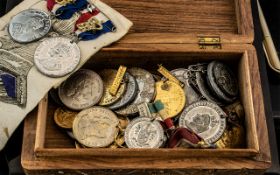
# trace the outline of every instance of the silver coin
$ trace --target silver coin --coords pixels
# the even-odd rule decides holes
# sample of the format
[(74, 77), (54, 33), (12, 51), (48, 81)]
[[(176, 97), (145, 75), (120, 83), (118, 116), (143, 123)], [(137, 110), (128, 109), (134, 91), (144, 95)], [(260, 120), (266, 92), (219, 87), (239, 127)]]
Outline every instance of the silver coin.
[(188, 73), (188, 69), (183, 68), (179, 68), (171, 71), (172, 75), (173, 75), (179, 80), (183, 83), (184, 83), (184, 89), (186, 97), (186, 106), (200, 100), (201, 99), (201, 95), (194, 90), (194, 89), (189, 83), (188, 78), (189, 80)]
[(223, 105), (219, 100), (219, 99), (212, 95), (210, 88), (208, 86), (206, 76), (208, 76), (204, 73), (200, 72), (196, 72), (196, 82), (198, 87), (200, 91), (203, 96), (204, 97), (209, 101), (215, 103), (219, 105)]
[(51, 20), (49, 15), (45, 12), (41, 10), (33, 9), (29, 9), (23, 11), (19, 13), (11, 19), (11, 20), (8, 27), (8, 31), (12, 39), (17, 42), (22, 43), (26, 43), (34, 41), (39, 39), (45, 36), (50, 31), (51, 27)]
[(52, 37), (54, 38), (49, 38), (43, 41), (37, 48), (34, 55), (34, 61), (35, 65), (40, 72), (48, 76), (53, 77), (61, 77), (66, 75), (70, 73), (75, 70), (78, 65), (80, 61), (81, 53), (80, 55), (80, 50), (76, 43), (72, 42), (70, 39), (63, 37)]
[(60, 85), (58, 92), (60, 98), (64, 105), (74, 110), (81, 110), (92, 106), (98, 103), (100, 100), (103, 94), (104, 89), (102, 80), (100, 76), (96, 73), (93, 71), (89, 70), (81, 69), (72, 75), (64, 82)]
[(214, 61), (212, 62), (208, 65), (207, 72), (207, 82), (213, 93), (223, 101), (227, 103), (230, 103), (234, 101), (235, 99), (234, 97), (230, 97), (226, 94), (224, 93), (222, 89), (220, 89), (220, 86), (219, 88), (214, 77), (213, 71), (216, 61)]
[(233, 73), (226, 65), (222, 63), (217, 61), (214, 61), (209, 64), (208, 69), (209, 74), (211, 74), (211, 78), (213, 75), (213, 79), (216, 81), (210, 81), (211, 85), (213, 86), (217, 85), (217, 88), (227, 96), (236, 97), (238, 93), (238, 87), (236, 79)]
[(148, 103), (153, 100), (153, 99), (155, 96), (155, 82), (153, 78), (153, 75), (151, 74), (147, 71), (143, 69), (139, 68), (131, 68), (127, 71), (134, 77), (135, 77), (138, 87), (138, 90), (136, 98), (133, 100), (131, 104), (126, 107), (116, 111), (116, 113), (120, 114), (121, 115), (132, 115), (137, 113), (138, 112), (138, 108), (137, 105), (144, 102)]
[(216, 142), (223, 134), (225, 130), (226, 126), (226, 118), (225, 120), (226, 115), (224, 111), (217, 105), (211, 102), (205, 101), (201, 101), (194, 103), (187, 107), (182, 113), (179, 120), (179, 126), (188, 128), (197, 134), (202, 138), (208, 143), (210, 144)]
[(162, 147), (166, 139), (164, 135), (164, 131), (160, 123), (156, 120), (146, 117), (138, 117), (130, 122), (127, 127), (125, 133), (125, 141), (128, 148), (158, 148)]
[(116, 115), (110, 110), (106, 108), (102, 107), (93, 107), (86, 109), (77, 114), (76, 118), (74, 119), (73, 126), (73, 132), (74, 136), (78, 142), (88, 147), (105, 147), (109, 145), (115, 140), (115, 136), (116, 136), (119, 130), (118, 127), (119, 121)]
[(111, 110), (115, 110), (125, 106), (131, 102), (133, 100), (134, 100), (137, 94), (138, 87), (137, 84), (136, 79), (127, 72), (125, 75), (125, 77), (127, 80), (127, 85), (126, 90), (122, 98), (118, 101), (109, 107)]

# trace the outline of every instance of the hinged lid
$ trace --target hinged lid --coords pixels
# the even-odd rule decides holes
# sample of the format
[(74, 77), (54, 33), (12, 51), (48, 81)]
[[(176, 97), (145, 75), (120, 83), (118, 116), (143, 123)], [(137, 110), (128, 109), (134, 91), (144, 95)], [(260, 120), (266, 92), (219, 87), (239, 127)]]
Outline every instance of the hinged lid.
[(220, 43), (252, 43), (254, 36), (250, 0), (103, 0), (124, 15), (134, 23), (134, 25), (130, 31), (131, 32), (120, 41), (120, 43), (197, 43), (200, 36), (207, 37), (219, 36), (220, 40)]

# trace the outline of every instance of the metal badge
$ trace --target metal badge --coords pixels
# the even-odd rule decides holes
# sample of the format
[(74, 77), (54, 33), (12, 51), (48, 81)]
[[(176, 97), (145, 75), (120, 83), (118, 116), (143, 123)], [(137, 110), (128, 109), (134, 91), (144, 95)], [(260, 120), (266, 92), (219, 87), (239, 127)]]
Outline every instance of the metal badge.
[(110, 94), (114, 96), (117, 94), (119, 87), (124, 80), (123, 79), (126, 72), (127, 67), (120, 65), (120, 66), (115, 77), (113, 82), (109, 90)]
[(177, 115), (182, 111), (185, 106), (185, 104), (186, 100), (184, 91), (181, 86), (173, 82), (174, 81), (162, 81), (156, 82), (156, 94), (155, 101), (160, 101), (164, 106), (162, 110), (158, 112), (160, 112), (161, 116), (163, 119), (175, 117)]
[(125, 132), (125, 141), (128, 148), (158, 148), (163, 146), (165, 139), (164, 135), (164, 131), (160, 123), (156, 120), (150, 119), (152, 118), (142, 117), (138, 117), (130, 122)]
[(225, 120), (226, 115), (225, 113), (220, 107), (213, 103), (206, 101), (200, 101), (195, 103), (194, 103), (187, 107), (182, 113), (180, 117), (179, 124), (180, 127), (185, 127), (190, 129), (204, 139), (204, 141), (210, 144), (216, 142), (223, 134), (225, 130), (226, 126), (226, 118)]
[(202, 72), (197, 72), (195, 73), (196, 75), (196, 83), (200, 91), (200, 92), (203, 96), (204, 97), (209, 101), (215, 103), (219, 105), (223, 105), (219, 100), (219, 99), (212, 95), (211, 90), (208, 86), (207, 81), (207, 74)]
[(54, 116), (54, 120), (57, 125), (62, 128), (67, 129), (72, 129), (73, 122), (77, 114), (77, 112), (72, 111), (62, 108), (57, 108), (55, 111)]
[(184, 83), (184, 88), (186, 99), (186, 105), (188, 105), (200, 100), (201, 100), (202, 96), (193, 88), (189, 82), (190, 77), (189, 76), (189, 71), (188, 69), (180, 68), (178, 69), (172, 70), (171, 73), (178, 79), (183, 83)]
[(104, 93), (99, 103), (99, 105), (103, 106), (107, 106), (112, 104), (116, 102), (121, 99), (126, 90), (126, 83), (121, 83), (117, 91), (116, 95), (111, 95), (110, 90), (110, 89), (112, 85), (116, 75), (117, 75), (117, 70), (111, 69), (105, 69), (100, 72), (99, 73), (103, 81), (104, 85)]
[[(233, 83), (229, 81), (234, 81), (234, 84), (235, 83), (237, 82), (232, 79), (234, 79), (234, 77), (228, 78), (221, 78), (222, 76), (227, 77), (224, 73), (224, 75), (220, 75), (223, 74), (220, 72), (222, 71), (219, 67), (221, 66), (217, 66), (219, 63), (215, 61), (213, 61), (208, 65), (207, 72), (207, 81), (209, 86), (215, 94), (217, 96), (222, 100), (228, 103), (234, 102), (235, 98), (225, 93), (225, 89), (224, 91), (218, 84), (219, 78), (221, 82), (224, 81), (226, 81), (224, 85), (223, 84), (223, 88), (228, 90), (229, 91), (233, 91), (229, 89), (233, 87), (236, 91), (237, 89), (237, 85), (235, 84), (234, 87), (231, 85), (226, 84), (229, 83)], [(218, 69), (216, 72), (217, 78), (214, 77), (214, 69)], [(218, 73), (219, 75), (217, 75)], [(218, 76), (220, 77), (217, 77)], [(229, 80), (230, 79), (232, 80)], [(233, 95), (233, 92), (232, 93)]]
[(73, 123), (73, 133), (78, 142), (88, 147), (105, 147), (110, 145), (115, 139), (116, 134), (119, 130), (117, 126), (118, 126), (119, 121), (116, 115), (111, 111), (105, 108), (101, 107), (91, 107), (80, 112), (76, 117)]
[(33, 64), (27, 60), (18, 55), (14, 54), (11, 52), (1, 49), (0, 50), (0, 101), (6, 103), (18, 105), (23, 107), (26, 105), (27, 97), (27, 75)]
[(110, 109), (115, 110), (121, 108), (125, 106), (135, 99), (136, 95), (137, 95), (138, 87), (136, 80), (132, 75), (127, 72), (125, 75), (125, 79), (127, 79), (127, 85), (125, 93), (123, 95), (120, 100), (110, 106), (108, 106)]
[(226, 96), (235, 97), (238, 95), (238, 86), (237, 81), (233, 73), (226, 65), (222, 63), (217, 61), (214, 61), (210, 63), (208, 67), (208, 72), (211, 76), (211, 78), (213, 74), (213, 79), (210, 81), (211, 85), (215, 87), (217, 85), (216, 89), (220, 89), (220, 91), (224, 93)]
[(55, 37), (53, 38), (49, 38), (43, 41), (37, 48), (34, 55), (34, 61), (35, 65), (40, 72), (47, 76), (54, 77), (61, 77), (66, 75), (74, 71), (78, 65), (79, 64), (81, 55), (80, 50), (76, 43), (72, 42), (70, 39), (63, 37)]
[(138, 87), (137, 97), (136, 95), (136, 97), (131, 104), (126, 107), (116, 111), (116, 113), (120, 114), (121, 115), (132, 115), (137, 113), (138, 111), (137, 105), (144, 102), (149, 103), (154, 98), (155, 94), (155, 82), (153, 78), (153, 75), (151, 74), (147, 71), (143, 69), (139, 68), (131, 68), (127, 71), (136, 79)]
[(11, 20), (8, 27), (8, 31), (12, 39), (20, 43), (26, 43), (34, 41), (44, 37), (46, 35), (47, 35), (51, 28), (51, 20), (49, 15), (43, 11), (41, 10), (33, 9), (29, 9), (23, 11), (19, 13), (11, 19)]
[(102, 97), (104, 88), (103, 87), (103, 83), (101, 78), (98, 74), (93, 71), (89, 70), (88, 70), (83, 69), (79, 70), (68, 78), (65, 82), (63, 82), (59, 88), (59, 96), (64, 105), (74, 110), (81, 110), (92, 106), (98, 103)]

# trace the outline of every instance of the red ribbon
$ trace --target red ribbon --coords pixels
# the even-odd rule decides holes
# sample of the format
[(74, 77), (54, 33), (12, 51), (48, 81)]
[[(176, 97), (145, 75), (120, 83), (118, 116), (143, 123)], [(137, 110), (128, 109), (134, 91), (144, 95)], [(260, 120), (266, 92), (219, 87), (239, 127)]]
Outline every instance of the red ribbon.
[(179, 146), (180, 142), (184, 141), (190, 145), (190, 147), (193, 147), (193, 145), (197, 145), (202, 139), (197, 135), (194, 133), (190, 131), (186, 128), (178, 128), (176, 129), (175, 129), (169, 139), (168, 146), (169, 148), (173, 148)]
[(53, 8), (56, 3), (55, 0), (47, 0), (47, 7), (49, 11), (52, 11)]

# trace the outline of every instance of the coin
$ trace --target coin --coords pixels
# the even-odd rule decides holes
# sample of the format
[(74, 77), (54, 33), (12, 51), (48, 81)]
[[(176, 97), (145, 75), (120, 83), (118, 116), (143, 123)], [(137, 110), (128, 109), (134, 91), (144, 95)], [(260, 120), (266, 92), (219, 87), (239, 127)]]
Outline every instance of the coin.
[(120, 100), (119, 100), (115, 103), (108, 107), (111, 108), (109, 109), (115, 110), (125, 106), (131, 102), (133, 100), (134, 100), (137, 94), (137, 90), (138, 88), (137, 83), (134, 77), (132, 76), (128, 73), (124, 74), (126, 75), (128, 82), (127, 80), (127, 85), (126, 90), (124, 94), (121, 98)]
[(78, 142), (88, 147), (104, 147), (108, 146), (114, 141), (116, 133), (119, 131), (118, 126), (117, 128), (119, 122), (117, 116), (110, 110), (106, 108), (102, 107), (93, 107), (86, 109), (77, 114), (77, 115), (73, 123), (73, 133)]
[(51, 20), (49, 15), (43, 11), (42, 10), (34, 9), (30, 9), (22, 11), (13, 17), (10, 22), (8, 27), (8, 31), (12, 39), (17, 42), (22, 43), (26, 43), (34, 41), (39, 39), (47, 35), (51, 28)]
[(204, 141), (210, 144), (216, 142), (223, 134), (226, 127), (226, 118), (225, 120), (226, 115), (224, 111), (217, 105), (211, 102), (205, 101), (200, 101), (195, 103), (194, 103), (189, 106), (185, 108), (180, 117), (179, 122), (179, 126), (188, 128), (197, 134), (202, 138), (204, 139)]
[(103, 83), (99, 75), (94, 72), (94, 71), (83, 69), (81, 69), (72, 75), (64, 82), (60, 85), (59, 90), (59, 96), (64, 105), (74, 110), (81, 110), (92, 106), (98, 103), (101, 98), (103, 94)]
[(68, 110), (64, 108), (57, 108), (55, 111), (54, 116), (54, 120), (57, 125), (62, 128), (67, 129), (71, 129), (73, 124), (73, 122), (77, 114), (77, 112), (75, 112)]
[(180, 68), (178, 69), (172, 70), (171, 73), (178, 79), (183, 83), (184, 83), (184, 88), (186, 99), (186, 105), (188, 105), (200, 100), (201, 99), (201, 95), (194, 90), (194, 89), (189, 83), (188, 78), (189, 80), (188, 71), (189, 73), (188, 69)]
[(79, 64), (81, 55), (80, 54), (80, 50), (76, 43), (72, 42), (69, 38), (61, 37), (52, 37), (54, 38), (49, 38), (45, 40), (36, 48), (34, 56), (34, 62), (37, 69), (43, 74), (47, 76), (54, 77), (61, 77), (66, 75), (70, 73), (75, 70), (78, 65)]
[(120, 85), (116, 95), (111, 95), (110, 91), (109, 93), (112, 84), (113, 84), (114, 79), (117, 73), (117, 71), (113, 69), (105, 69), (100, 72), (99, 73), (103, 81), (104, 85), (104, 93), (99, 103), (99, 105), (103, 106), (107, 106), (112, 104), (116, 102), (121, 99), (123, 94), (125, 93), (126, 87), (126, 83), (121, 83), (121, 85)]
[[(212, 90), (213, 93), (218, 97), (225, 102), (229, 103), (233, 102), (235, 98), (227, 95), (219, 86), (216, 81), (218, 80), (214, 77), (214, 69), (217, 69), (217, 66), (218, 62), (214, 61), (210, 63), (207, 68), (207, 81), (209, 86)], [(220, 70), (216, 70), (216, 74), (217, 73), (221, 74), (221, 69), (218, 68)], [(224, 76), (226, 77), (226, 75), (220, 75), (220, 80), (223, 81), (228, 78), (222, 80), (222, 76)], [(228, 90), (230, 89), (228, 88), (227, 88)], [(235, 88), (237, 89), (236, 86)], [(233, 79), (232, 77), (231, 79)], [(234, 83), (236, 83), (235, 81)]]
[(200, 91), (203, 96), (204, 97), (209, 101), (215, 103), (219, 105), (223, 105), (216, 97), (212, 95), (210, 88), (208, 86), (206, 77), (207, 75), (205, 73), (201, 72), (196, 72), (196, 82), (198, 87)]
[(161, 111), (161, 117), (165, 119), (174, 117), (180, 113), (183, 109), (185, 107), (186, 99), (184, 91), (181, 87), (181, 86), (172, 81), (168, 81), (162, 81), (156, 82), (156, 94), (155, 101), (161, 101), (161, 102), (164, 106), (164, 107)]
[(238, 90), (237, 81), (233, 73), (226, 65), (222, 63), (217, 61), (214, 61), (209, 64), (208, 69), (207, 71), (209, 75), (208, 77), (212, 77), (214, 78), (210, 79), (209, 78), (211, 86), (215, 87), (215, 90), (219, 89), (221, 92), (228, 96), (232, 97), (236, 97), (238, 93)]
[(155, 82), (153, 78), (153, 75), (151, 74), (147, 71), (143, 69), (139, 68), (131, 68), (127, 71), (134, 77), (135, 77), (138, 86), (138, 90), (136, 98), (132, 101), (132, 103), (124, 108), (121, 108), (115, 112), (121, 115), (132, 115), (137, 113), (138, 111), (137, 105), (144, 102), (148, 103), (148, 102), (152, 101), (155, 95)]
[(125, 132), (125, 142), (129, 149), (130, 148), (158, 148), (164, 145), (164, 131), (160, 123), (156, 120), (150, 119), (152, 118), (142, 117), (138, 117), (131, 121), (128, 126)]

